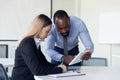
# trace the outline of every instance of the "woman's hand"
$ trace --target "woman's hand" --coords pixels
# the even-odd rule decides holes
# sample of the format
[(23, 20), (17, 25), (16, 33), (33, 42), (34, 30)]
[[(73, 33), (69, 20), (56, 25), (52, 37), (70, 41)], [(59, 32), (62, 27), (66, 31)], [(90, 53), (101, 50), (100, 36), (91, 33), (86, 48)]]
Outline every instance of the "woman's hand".
[(62, 68), (63, 72), (66, 72), (67, 71), (67, 67), (65, 65), (61, 64), (56, 67), (58, 67)]

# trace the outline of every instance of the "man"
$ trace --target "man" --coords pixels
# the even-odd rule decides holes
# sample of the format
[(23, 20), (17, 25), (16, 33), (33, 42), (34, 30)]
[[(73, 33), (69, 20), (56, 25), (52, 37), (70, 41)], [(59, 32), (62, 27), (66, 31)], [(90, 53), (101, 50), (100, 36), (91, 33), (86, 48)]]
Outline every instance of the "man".
[[(46, 45), (46, 53), (48, 53), (49, 54), (51, 58), (51, 62), (54, 64), (60, 64), (63, 59), (65, 61), (63, 62), (67, 65), (71, 62), (74, 57), (79, 53), (78, 42), (78, 38), (79, 36), (82, 42), (85, 47), (85, 52), (87, 52), (83, 55), (82, 60), (87, 60), (91, 57), (92, 51), (93, 53), (94, 48), (93, 44), (89, 35), (89, 33), (83, 21), (80, 19), (74, 16), (68, 16), (68, 14), (63, 10), (59, 10), (57, 11), (56, 11), (54, 15), (52, 29), (50, 34), (46, 39), (45, 41)], [(67, 47), (67, 51), (65, 54), (65, 50), (63, 50)], [(64, 39), (67, 38), (66, 43), (65, 42)], [(79, 63), (77, 64), (75, 65), (82, 65)], [(64, 45), (66, 44), (68, 45), (65, 47)]]

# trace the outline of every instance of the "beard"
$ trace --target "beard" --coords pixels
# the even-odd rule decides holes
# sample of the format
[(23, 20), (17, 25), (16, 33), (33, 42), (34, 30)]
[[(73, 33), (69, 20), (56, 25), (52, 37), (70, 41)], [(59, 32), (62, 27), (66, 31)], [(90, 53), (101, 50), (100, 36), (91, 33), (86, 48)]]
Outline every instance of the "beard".
[(65, 32), (67, 33), (60, 33), (63, 37), (67, 37), (69, 35), (69, 31)]

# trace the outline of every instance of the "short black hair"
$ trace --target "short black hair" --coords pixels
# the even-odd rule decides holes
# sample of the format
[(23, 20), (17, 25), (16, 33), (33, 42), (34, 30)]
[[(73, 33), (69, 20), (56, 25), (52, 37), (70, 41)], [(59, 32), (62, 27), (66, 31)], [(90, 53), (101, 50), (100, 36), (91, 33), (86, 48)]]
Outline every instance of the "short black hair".
[(56, 16), (57, 18), (61, 18), (65, 16), (68, 18), (69, 18), (69, 17), (66, 11), (62, 10), (59, 10), (55, 12), (53, 17), (54, 19), (54, 23), (55, 21)]

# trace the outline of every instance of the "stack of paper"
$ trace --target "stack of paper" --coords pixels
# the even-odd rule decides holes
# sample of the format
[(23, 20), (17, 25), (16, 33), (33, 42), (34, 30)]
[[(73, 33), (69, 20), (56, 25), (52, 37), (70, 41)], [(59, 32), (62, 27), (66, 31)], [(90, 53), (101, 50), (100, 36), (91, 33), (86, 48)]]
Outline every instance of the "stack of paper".
[(85, 75), (86, 74), (76, 72), (70, 71), (67, 72), (58, 74), (54, 74), (48, 75), (48, 76), (56, 78), (66, 77), (79, 76)]

